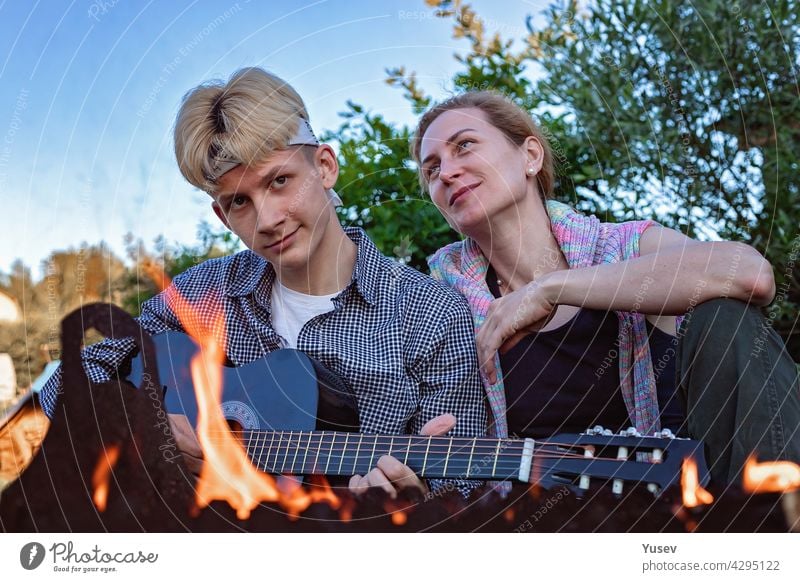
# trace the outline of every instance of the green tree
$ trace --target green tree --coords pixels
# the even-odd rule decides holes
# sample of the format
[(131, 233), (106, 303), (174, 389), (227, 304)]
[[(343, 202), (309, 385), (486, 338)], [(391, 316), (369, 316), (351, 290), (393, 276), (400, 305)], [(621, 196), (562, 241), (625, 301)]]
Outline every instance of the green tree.
[[(750, 243), (767, 256), (775, 268), (779, 294), (767, 313), (778, 331), (784, 336), (795, 359), (800, 361), (800, 339), (797, 328), (800, 283), (797, 260), (800, 249), (800, 172), (796, 152), (800, 150), (800, 132), (797, 69), (800, 59), (800, 13), (797, 0), (735, 4), (709, 0), (599, 0), (581, 11), (576, 0), (553, 5), (545, 12), (546, 23), (537, 29), (529, 16), (527, 37), (509, 40), (487, 32), (480, 16), (468, 5), (458, 0), (428, 0), (441, 17), (453, 21), (453, 36), (469, 44), (466, 52), (455, 57), (462, 67), (452, 80), (452, 92), (490, 88), (497, 89), (537, 116), (555, 152), (558, 178), (555, 196), (611, 222), (649, 216), (699, 239), (730, 238)], [(348, 188), (355, 208), (348, 208), (348, 216), (357, 215), (372, 236), (383, 241), (383, 251), (390, 252), (405, 229), (385, 229), (386, 222), (370, 218), (375, 201), (399, 186), (389, 180), (402, 176), (403, 188), (415, 188), (409, 173), (414, 172), (400, 143), (409, 131), (364, 113), (362, 108), (351, 103), (343, 125), (336, 134), (343, 146), (343, 164), (363, 168), (349, 177)], [(433, 103), (410, 70), (400, 66), (387, 69), (388, 83), (401, 89), (417, 114)], [(434, 237), (419, 237), (417, 256), (424, 256), (441, 246), (437, 229)], [(406, 212), (420, 213), (418, 209), (395, 207), (392, 224), (408, 223)], [(392, 156), (375, 155), (387, 143)], [(444, 223), (433, 215), (434, 225)]]
[(161, 271), (171, 279), (188, 269), (206, 260), (232, 254), (242, 248), (239, 239), (231, 232), (223, 228), (215, 228), (203, 220), (198, 226), (196, 243), (182, 244), (171, 243), (162, 237), (155, 239), (155, 252), (148, 251), (141, 239), (135, 239), (130, 233), (126, 237), (127, 255), (133, 266), (126, 275), (123, 292), (120, 302), (121, 306), (134, 316), (141, 314), (141, 304), (158, 293), (163, 283), (158, 275)]
[(345, 121), (337, 131), (323, 136), (323, 140), (336, 140), (339, 144), (339, 154), (341, 163), (337, 189), (346, 204), (338, 210), (343, 224), (364, 228), (383, 252), (419, 269), (426, 269), (426, 256), (437, 248), (455, 240), (456, 237), (427, 197), (422, 196), (416, 172), (409, 160), (410, 129), (390, 124), (379, 115), (371, 114), (358, 105), (348, 101), (348, 110), (341, 114)]
[(800, 62), (800, 7), (797, 0), (728, 4), (713, 0), (598, 0), (590, 14), (578, 15), (575, 0), (549, 10), (548, 27), (531, 33), (528, 45), (537, 50), (546, 74), (538, 89), (549, 103), (566, 111), (573, 123), (566, 138), (592, 145), (583, 153), (596, 159), (600, 177), (594, 185), (595, 191), (605, 193), (616, 216), (622, 217), (629, 209), (702, 238), (730, 238), (749, 242), (766, 255), (775, 268), (778, 295), (768, 314), (784, 337), (798, 360), (800, 342), (795, 338), (800, 290), (796, 260), (800, 245), (797, 223), (800, 216), (800, 168), (796, 153), (800, 147), (800, 133), (797, 67)]

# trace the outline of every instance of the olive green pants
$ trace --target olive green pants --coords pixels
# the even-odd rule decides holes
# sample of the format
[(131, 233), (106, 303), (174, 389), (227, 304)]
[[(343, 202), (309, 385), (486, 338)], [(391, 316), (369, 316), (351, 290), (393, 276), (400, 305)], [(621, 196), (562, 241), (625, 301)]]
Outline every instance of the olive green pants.
[(800, 464), (800, 378), (797, 367), (787, 352), (779, 335), (770, 327), (758, 308), (730, 299), (716, 299), (696, 306), (685, 318), (680, 328), (677, 367), (677, 383), (686, 404), (688, 432), (690, 436), (705, 443), (707, 461), (713, 481), (717, 483), (740, 484), (742, 469), (749, 455), (754, 454), (757, 460), (790, 460)]

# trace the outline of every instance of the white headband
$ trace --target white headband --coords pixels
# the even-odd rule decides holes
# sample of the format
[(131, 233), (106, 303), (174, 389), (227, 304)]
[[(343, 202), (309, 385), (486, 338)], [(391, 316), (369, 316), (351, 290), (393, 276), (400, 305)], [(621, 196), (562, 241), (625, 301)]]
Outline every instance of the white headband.
[[(297, 131), (287, 144), (287, 146), (304, 145), (319, 146), (320, 144), (313, 131), (308, 120), (304, 118), (300, 118)], [(243, 162), (227, 155), (223, 151), (212, 159), (214, 163), (210, 179), (215, 182), (226, 173), (233, 169)], [(328, 196), (336, 207), (344, 205), (342, 200), (336, 192), (332, 188), (327, 190)]]

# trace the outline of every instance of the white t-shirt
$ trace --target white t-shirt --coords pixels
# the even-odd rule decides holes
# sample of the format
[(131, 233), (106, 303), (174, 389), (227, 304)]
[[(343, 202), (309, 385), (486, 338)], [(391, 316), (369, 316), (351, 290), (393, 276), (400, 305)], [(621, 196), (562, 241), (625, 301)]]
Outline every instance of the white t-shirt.
[(282, 285), (279, 281), (275, 279), (271, 293), (272, 321), (274, 329), (284, 340), (285, 348), (296, 348), (299, 335), (302, 328), (308, 321), (321, 314), (333, 311), (334, 306), (331, 300), (338, 295), (341, 291), (328, 295), (309, 295), (292, 290)]

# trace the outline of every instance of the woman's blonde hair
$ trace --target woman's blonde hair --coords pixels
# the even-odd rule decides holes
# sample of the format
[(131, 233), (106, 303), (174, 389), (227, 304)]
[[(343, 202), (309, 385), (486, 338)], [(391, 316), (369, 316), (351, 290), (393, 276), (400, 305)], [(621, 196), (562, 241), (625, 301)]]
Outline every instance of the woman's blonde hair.
[(216, 186), (215, 157), (227, 157), (248, 164), (261, 161), (277, 150), (284, 149), (297, 131), (300, 118), (308, 120), (308, 114), (302, 98), (288, 83), (260, 68), (245, 68), (235, 72), (227, 83), (220, 80), (205, 83), (188, 92), (184, 98), (176, 120), (174, 135), (175, 154), (181, 173), (190, 184), (212, 193)]
[(429, 127), (440, 115), (448, 111), (469, 108), (476, 108), (484, 112), (489, 122), (503, 133), (515, 146), (521, 146), (527, 137), (534, 136), (540, 143), (543, 150), (543, 161), (542, 168), (536, 176), (541, 196), (545, 199), (552, 195), (554, 187), (554, 166), (552, 150), (543, 132), (526, 111), (500, 93), (489, 91), (472, 91), (455, 96), (429, 109), (421, 118), (411, 140), (410, 149), (412, 157), (420, 168), (419, 178), (422, 189), (427, 192), (427, 184), (421, 171), (420, 151), (422, 138)]

